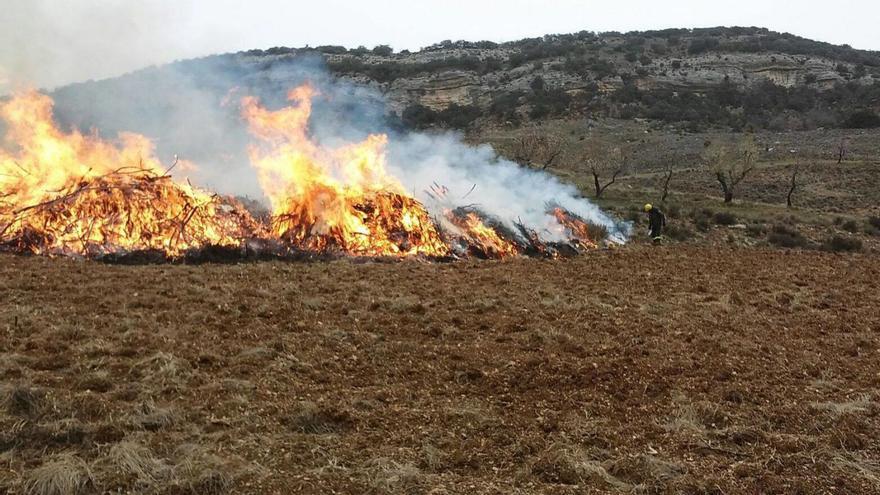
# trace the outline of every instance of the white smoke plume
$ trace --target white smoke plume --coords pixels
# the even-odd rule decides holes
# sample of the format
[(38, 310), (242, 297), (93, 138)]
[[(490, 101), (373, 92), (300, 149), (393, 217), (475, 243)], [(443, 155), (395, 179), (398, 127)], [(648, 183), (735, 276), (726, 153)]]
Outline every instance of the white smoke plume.
[[(113, 80), (67, 87), (54, 93), (61, 122), (111, 135), (121, 131), (139, 132), (157, 140), (159, 156), (170, 160), (173, 154), (194, 162), (200, 167), (196, 182), (222, 193), (261, 198), (255, 172), (249, 165), (246, 151), (250, 138), (236, 102), (245, 95), (257, 96), (269, 109), (285, 106), (287, 91), (307, 81), (319, 91), (309, 125), (314, 141), (331, 146), (360, 141), (371, 133), (389, 133), (388, 164), (391, 173), (440, 220), (445, 210), (469, 205), (496, 219), (515, 231), (515, 223), (524, 225), (548, 241), (559, 240), (556, 219), (547, 213), (548, 205), (557, 204), (595, 224), (606, 227), (612, 241), (625, 242), (630, 226), (613, 220), (571, 186), (551, 174), (526, 168), (498, 156), (490, 146), (468, 146), (456, 133), (414, 132), (395, 126), (380, 92), (375, 88), (335, 78), (326, 69), (321, 59), (314, 56), (257, 56), (238, 54), (213, 57), (145, 70)], [(435, 184), (449, 189), (442, 199), (429, 192)]]
[[(559, 229), (552, 229), (559, 222), (547, 212), (549, 204), (556, 204), (591, 222), (607, 228), (612, 240), (622, 242), (626, 239), (628, 226), (616, 222), (591, 202), (583, 198), (574, 186), (564, 183), (549, 173), (526, 168), (502, 158), (488, 145), (472, 146), (465, 144), (458, 135), (451, 133), (437, 134), (409, 133), (389, 142), (389, 164), (394, 174), (437, 216), (442, 216), (443, 209), (471, 206), (500, 220), (512, 230), (517, 222), (537, 232), (546, 240), (555, 241), (562, 240)], [(450, 190), (443, 198), (438, 198), (428, 189), (435, 183)]]

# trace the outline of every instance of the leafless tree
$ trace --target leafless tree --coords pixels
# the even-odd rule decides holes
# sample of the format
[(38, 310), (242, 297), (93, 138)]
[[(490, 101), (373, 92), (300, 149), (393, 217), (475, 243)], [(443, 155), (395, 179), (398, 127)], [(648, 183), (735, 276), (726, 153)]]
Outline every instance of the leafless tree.
[(792, 197), (794, 193), (798, 186), (797, 182), (799, 170), (799, 166), (796, 162), (792, 169), (792, 173), (790, 179), (790, 186), (788, 191), (786, 201), (788, 209), (793, 206), (792, 201)]
[(598, 138), (590, 138), (582, 153), (583, 161), (589, 169), (594, 179), (594, 194), (597, 199), (601, 197), (608, 187), (614, 184), (619, 176), (626, 172), (628, 160), (628, 153), (619, 146), (612, 146)]
[(841, 164), (845, 160), (848, 153), (849, 143), (848, 138), (843, 137), (839, 142), (837, 149), (837, 158), (838, 156), (837, 164)]
[(735, 145), (720, 143), (708, 143), (703, 154), (703, 159), (719, 183), (723, 194), (724, 203), (732, 203), (739, 184), (754, 170), (758, 154), (758, 150), (751, 136), (747, 136)]
[(665, 203), (669, 193), (669, 186), (674, 173), (673, 164), (673, 158), (667, 155), (665, 158), (665, 167), (663, 171), (662, 184), (660, 203)]
[(541, 132), (536, 129), (526, 132), (516, 139), (513, 145), (513, 159), (518, 162), (529, 167), (545, 170), (552, 166), (553, 164), (561, 161), (565, 151), (565, 140), (555, 134), (547, 132)]

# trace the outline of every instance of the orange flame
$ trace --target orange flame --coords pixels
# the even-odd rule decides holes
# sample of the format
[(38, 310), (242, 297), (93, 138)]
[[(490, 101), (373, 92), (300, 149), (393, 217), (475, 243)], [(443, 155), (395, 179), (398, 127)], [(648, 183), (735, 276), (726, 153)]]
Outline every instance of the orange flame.
[(516, 244), (501, 237), (496, 230), (486, 225), (480, 217), (475, 212), (468, 212), (462, 216), (458, 216), (448, 213), (447, 216), (451, 222), (462, 230), (466, 242), (473, 249), (477, 249), (486, 256), (493, 258), (504, 258), (516, 256), (520, 254), (520, 249)]
[(167, 175), (153, 152), (153, 145), (147, 138), (134, 134), (121, 134), (119, 147), (101, 140), (95, 135), (84, 135), (76, 131), (65, 133), (57, 128), (52, 119), (52, 100), (47, 96), (31, 91), (17, 95), (0, 107), (0, 115), (7, 124), (7, 141), (18, 146), (16, 152), (0, 151), (0, 244), (38, 253), (88, 254), (153, 249), (175, 256), (190, 248), (212, 245), (236, 245), (241, 235), (242, 222), (249, 221), (245, 215), (224, 204), (217, 198), (185, 184), (176, 183)]
[(596, 242), (591, 237), (589, 231), (589, 225), (583, 220), (560, 207), (553, 207), (552, 212), (553, 216), (557, 219), (558, 223), (566, 230), (566, 237), (578, 242), (583, 248), (593, 248), (597, 247)]
[(252, 146), (248, 152), (261, 184), (270, 201), (273, 214), (271, 232), (298, 248), (314, 251), (334, 250), (356, 255), (387, 256), (421, 255), (440, 256), (447, 254), (448, 249), (424, 207), (405, 192), (399, 182), (387, 172), (385, 154), (387, 135), (371, 135), (362, 142), (338, 148), (321, 147), (308, 136), (307, 127), (312, 107), (312, 100), (317, 94), (310, 86), (305, 85), (292, 90), (287, 97), (294, 105), (275, 111), (264, 109), (256, 98), (247, 97), (242, 100), (242, 112), (250, 127), (251, 132), (263, 142), (263, 146)]
[[(118, 145), (75, 131), (61, 132), (52, 121), (52, 99), (35, 92), (21, 93), (0, 106), (0, 117), (7, 123), (7, 141), (15, 151), (0, 150), (0, 249), (47, 254), (76, 254), (88, 256), (153, 249), (174, 257), (205, 246), (235, 246), (252, 239), (267, 249), (277, 249), (276, 239), (283, 241), (282, 249), (370, 256), (447, 256), (453, 248), (456, 253), (502, 259), (519, 255), (552, 256), (565, 244), (576, 251), (595, 246), (586, 221), (560, 207), (550, 209), (564, 242), (547, 243), (524, 225), (516, 224), (519, 234), (466, 208), (445, 212), (444, 237), (424, 206), (410, 195), (386, 169), (387, 135), (370, 135), (361, 142), (334, 148), (320, 145), (307, 134), (315, 91), (307, 84), (289, 92), (291, 106), (275, 111), (264, 109), (254, 97), (242, 99), (242, 113), (260, 142), (248, 151), (273, 212), (268, 226), (258, 223), (239, 204), (173, 180), (155, 156), (153, 143), (137, 134), (121, 134)], [(434, 184), (432, 198), (446, 198), (447, 188)]]

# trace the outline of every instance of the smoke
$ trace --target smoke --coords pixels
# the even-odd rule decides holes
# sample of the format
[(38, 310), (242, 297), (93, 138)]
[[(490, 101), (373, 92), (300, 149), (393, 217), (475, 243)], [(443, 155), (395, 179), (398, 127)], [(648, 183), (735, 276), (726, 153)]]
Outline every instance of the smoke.
[(21, 85), (36, 85), (50, 88), (76, 81), (114, 76), (152, 64), (164, 63), (177, 58), (216, 51), (219, 39), (234, 39), (229, 26), (222, 28), (203, 23), (196, 34), (193, 28), (199, 24), (199, 12), (182, 2), (175, 6), (167, 2), (151, 0), (140, 1), (120, 0), (81, 1), (76, 0), (3, 0), (0, 13), (0, 95)]
[[(439, 134), (409, 133), (391, 141), (389, 147), (390, 168), (435, 215), (440, 215), (444, 209), (471, 206), (502, 221), (511, 229), (518, 222), (536, 231), (546, 240), (562, 240), (561, 231), (552, 227), (558, 224), (555, 218), (547, 213), (549, 205), (558, 205), (596, 224), (605, 226), (614, 240), (623, 242), (627, 236), (627, 225), (619, 225), (592, 203), (582, 197), (574, 186), (563, 183), (553, 175), (540, 171), (525, 168), (513, 162), (499, 157), (489, 145), (475, 146), (466, 145), (457, 135), (451, 133)], [(450, 191), (441, 198), (427, 189), (435, 183)]]
[[(327, 71), (320, 56), (257, 56), (237, 54), (210, 57), (149, 69), (111, 80), (71, 86), (55, 91), (56, 113), (61, 123), (85, 130), (94, 129), (107, 137), (122, 131), (138, 132), (156, 140), (158, 157), (170, 163), (175, 154), (199, 166), (193, 181), (217, 192), (261, 199), (263, 195), (247, 156), (247, 145), (253, 141), (240, 115), (239, 100), (245, 95), (257, 96), (268, 109), (287, 105), (287, 91), (308, 81), (321, 94), (314, 102), (309, 128), (315, 142), (330, 146), (361, 141), (371, 133), (389, 133), (388, 168), (416, 198), (423, 202), (434, 216), (442, 219), (444, 210), (469, 205), (513, 228), (519, 222), (549, 240), (555, 240), (557, 221), (546, 212), (549, 204), (557, 204), (593, 223), (605, 226), (614, 240), (624, 241), (629, 226), (618, 224), (581, 196), (576, 188), (547, 173), (525, 168), (498, 156), (490, 146), (469, 146), (457, 134), (408, 132), (392, 124), (395, 120), (378, 88), (337, 78)], [(448, 188), (449, 193), (442, 197), (429, 193), (433, 184)]]

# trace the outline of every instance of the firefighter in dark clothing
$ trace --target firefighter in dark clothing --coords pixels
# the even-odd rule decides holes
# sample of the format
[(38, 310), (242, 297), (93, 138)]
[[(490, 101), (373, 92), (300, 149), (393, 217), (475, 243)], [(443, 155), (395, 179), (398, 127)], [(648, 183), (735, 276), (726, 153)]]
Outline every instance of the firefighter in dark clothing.
[(666, 218), (662, 211), (650, 204), (645, 204), (644, 209), (648, 216), (649, 230), (649, 234), (654, 244), (659, 244), (662, 239), (662, 233), (663, 229), (666, 225)]

